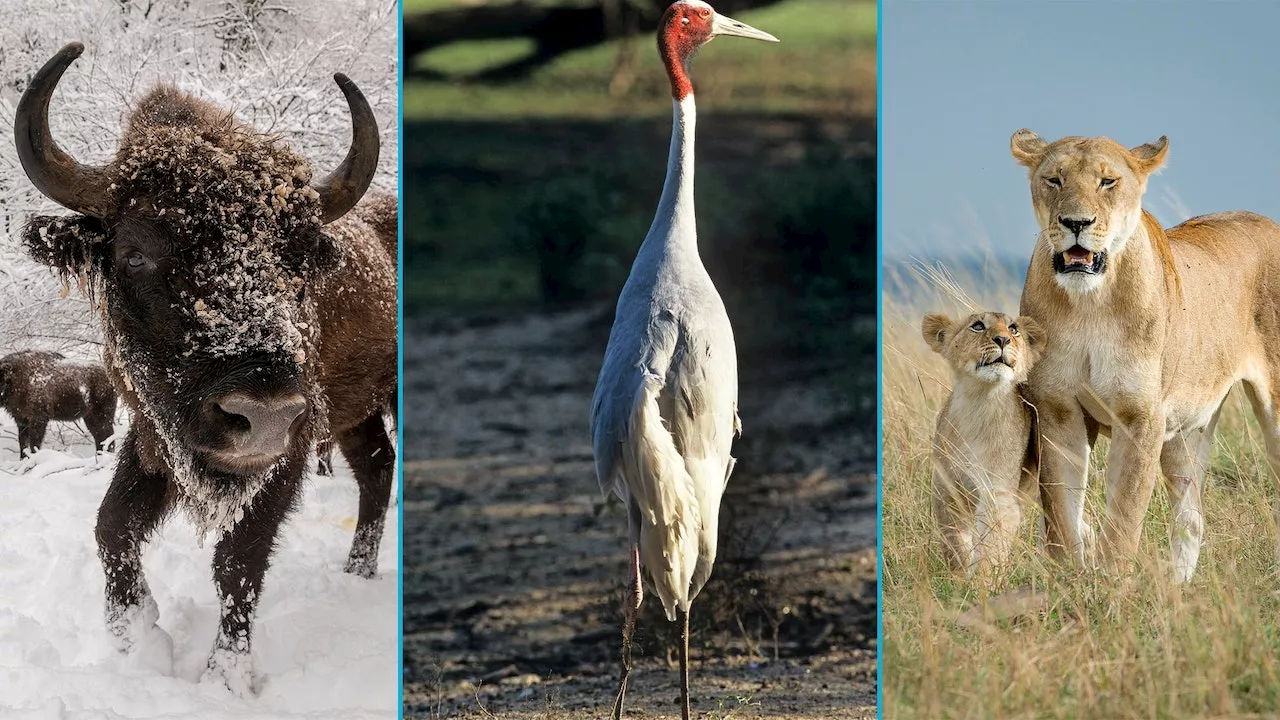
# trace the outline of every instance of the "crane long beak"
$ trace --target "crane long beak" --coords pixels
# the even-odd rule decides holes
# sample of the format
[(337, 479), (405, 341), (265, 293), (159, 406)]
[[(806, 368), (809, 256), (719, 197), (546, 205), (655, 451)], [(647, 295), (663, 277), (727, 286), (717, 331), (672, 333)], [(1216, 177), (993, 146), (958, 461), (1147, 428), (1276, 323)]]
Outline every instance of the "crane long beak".
[(722, 35), (742, 37), (770, 42), (780, 42), (777, 38), (770, 34), (752, 27), (744, 23), (722, 15), (715, 14), (712, 21), (711, 32), (712, 37)]

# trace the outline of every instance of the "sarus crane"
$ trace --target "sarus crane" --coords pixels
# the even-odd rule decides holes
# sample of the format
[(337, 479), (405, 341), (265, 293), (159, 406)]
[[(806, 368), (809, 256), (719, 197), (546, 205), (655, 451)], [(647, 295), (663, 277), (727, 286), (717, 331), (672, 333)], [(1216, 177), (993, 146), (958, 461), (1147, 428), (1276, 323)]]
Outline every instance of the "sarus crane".
[(662, 603), (669, 621), (683, 621), (680, 657), (682, 718), (689, 719), (689, 606), (710, 577), (716, 553), (719, 505), (735, 462), (730, 454), (733, 437), (742, 431), (737, 410), (737, 368), (733, 334), (725, 307), (701, 260), (698, 250), (694, 206), (694, 139), (696, 112), (689, 66), (695, 52), (714, 37), (724, 35), (778, 42), (774, 36), (722, 15), (702, 0), (678, 0), (665, 11), (657, 35), (659, 53), (669, 76), (673, 101), (673, 127), (666, 177), (654, 221), (639, 250), (616, 307), (616, 314), (592, 403), (591, 420), (596, 471), (602, 492), (615, 494), (625, 505), (631, 554), (629, 587), (624, 605), (621, 676), (612, 717), (621, 718), (631, 666), (631, 641), (646, 582)]

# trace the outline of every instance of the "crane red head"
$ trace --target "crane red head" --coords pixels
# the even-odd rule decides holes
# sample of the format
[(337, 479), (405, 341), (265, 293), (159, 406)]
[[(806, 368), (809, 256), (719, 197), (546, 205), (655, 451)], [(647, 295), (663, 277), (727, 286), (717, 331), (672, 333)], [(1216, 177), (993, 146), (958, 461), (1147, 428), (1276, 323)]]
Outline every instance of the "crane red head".
[(717, 14), (711, 6), (702, 0), (676, 0), (666, 11), (659, 26), (658, 39), (659, 52), (667, 69), (671, 84), (673, 97), (678, 100), (693, 93), (693, 86), (688, 74), (688, 63), (699, 48), (718, 35), (734, 36), (773, 42), (779, 42), (776, 37), (733, 19)]

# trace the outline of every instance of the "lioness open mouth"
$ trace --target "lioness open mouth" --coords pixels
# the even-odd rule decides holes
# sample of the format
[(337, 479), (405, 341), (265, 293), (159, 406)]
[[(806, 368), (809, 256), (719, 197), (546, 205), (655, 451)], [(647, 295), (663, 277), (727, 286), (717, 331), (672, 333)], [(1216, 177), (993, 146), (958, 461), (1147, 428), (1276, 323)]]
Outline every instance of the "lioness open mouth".
[(1054, 263), (1055, 271), (1060, 274), (1072, 273), (1101, 274), (1106, 268), (1107, 253), (1104, 251), (1092, 252), (1077, 244), (1065, 251), (1054, 256)]

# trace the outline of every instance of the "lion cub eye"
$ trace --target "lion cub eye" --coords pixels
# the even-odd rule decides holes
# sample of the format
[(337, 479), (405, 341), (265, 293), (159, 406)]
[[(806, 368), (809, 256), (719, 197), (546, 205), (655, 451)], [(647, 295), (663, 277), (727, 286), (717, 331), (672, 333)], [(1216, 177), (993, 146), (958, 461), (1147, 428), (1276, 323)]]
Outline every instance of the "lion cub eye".
[(1046, 177), (1044, 179), (1047, 184), (1052, 187), (1056, 188), (1060, 188), (1062, 184), (1061, 179), (1057, 177)]
[(1101, 178), (1099, 185), (1101, 189), (1107, 189), (1115, 186), (1117, 182), (1117, 178)]
[(985, 325), (980, 321), (976, 321), (969, 327), (973, 332), (978, 333), (985, 331)]

